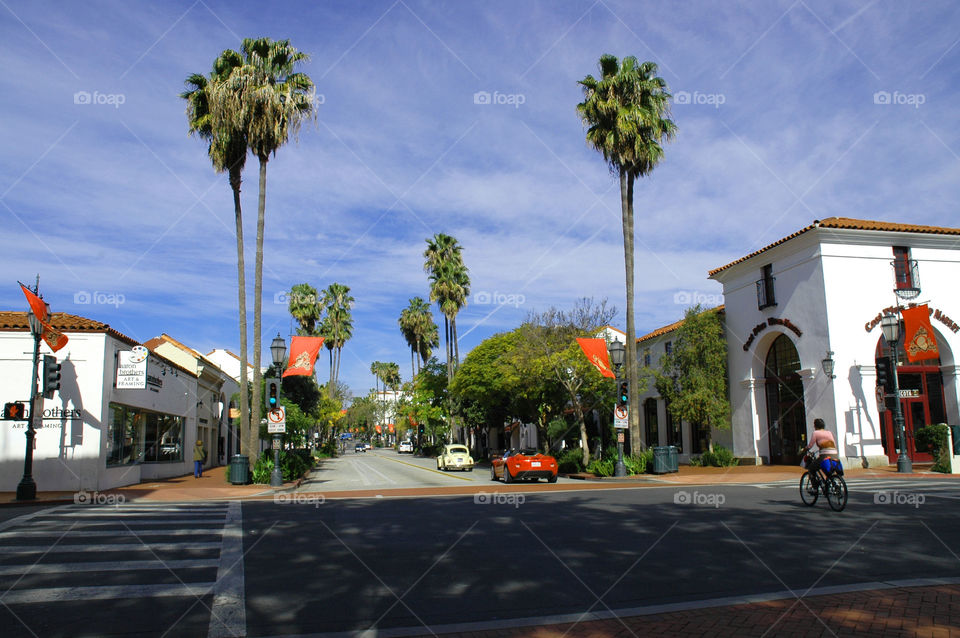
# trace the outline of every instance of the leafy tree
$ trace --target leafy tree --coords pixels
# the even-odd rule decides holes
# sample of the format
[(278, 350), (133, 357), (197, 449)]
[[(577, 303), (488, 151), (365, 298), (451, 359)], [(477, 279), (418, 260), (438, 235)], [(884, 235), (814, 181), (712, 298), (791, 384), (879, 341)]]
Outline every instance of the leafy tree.
[(599, 61), (600, 79), (588, 75), (580, 82), (585, 100), (576, 106), (582, 121), (587, 127), (586, 141), (602, 154), (611, 171), (619, 175), (626, 278), (626, 353), (625, 374), (629, 384), (629, 409), (632, 450), (640, 450), (638, 384), (634, 306), (634, 183), (637, 177), (648, 176), (664, 157), (662, 143), (675, 137), (676, 125), (668, 118), (670, 94), (665, 81), (657, 75), (657, 65), (652, 62), (639, 63), (634, 56), (625, 57), (621, 63), (614, 55), (604, 54)]
[(723, 327), (718, 309), (704, 310), (699, 304), (686, 310), (683, 323), (676, 329), (671, 352), (660, 359), (660, 369), (654, 371), (654, 384), (660, 396), (664, 398), (673, 417), (682, 421), (711, 428), (726, 429), (730, 427), (730, 407), (727, 391), (727, 351)]
[[(210, 108), (214, 89), (223, 84), (243, 61), (239, 53), (226, 49), (215, 60), (209, 77), (199, 74), (192, 74), (185, 81), (187, 90), (179, 95), (187, 102), (187, 115), (190, 135), (195, 135), (208, 142), (208, 155), (217, 173), (227, 172), (233, 195), (235, 218), (235, 233), (237, 245), (239, 334), (240, 340), (240, 363), (241, 375), (245, 375), (248, 368), (247, 357), (248, 352), (244, 249), (242, 215), (240, 192), (247, 151), (247, 138), (242, 128), (239, 112), (223, 109), (215, 120)], [(251, 463), (255, 462), (259, 446), (250, 417), (250, 396), (248, 383), (240, 383), (240, 438), (242, 449), (249, 455), (253, 455)]]
[[(220, 81), (212, 83), (208, 101), (212, 129), (229, 131), (227, 139), (231, 142), (242, 140), (259, 161), (259, 186), (255, 268), (254, 311), (254, 387), (260, 386), (263, 244), (266, 190), (266, 170), (269, 159), (296, 132), (303, 121), (314, 113), (313, 83), (307, 75), (296, 71), (296, 67), (307, 59), (306, 55), (290, 45), (289, 40), (273, 41), (269, 38), (247, 39), (243, 40), (240, 53), (233, 52), (228, 56), (232, 62), (229, 73)], [(260, 397), (255, 393), (252, 400), (252, 414), (259, 413)]]

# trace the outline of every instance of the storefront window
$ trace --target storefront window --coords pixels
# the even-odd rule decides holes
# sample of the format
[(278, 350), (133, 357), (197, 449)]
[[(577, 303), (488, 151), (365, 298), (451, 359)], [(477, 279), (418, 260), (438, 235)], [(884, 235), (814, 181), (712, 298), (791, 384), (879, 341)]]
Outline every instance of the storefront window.
[(149, 412), (134, 408), (111, 403), (108, 429), (109, 445), (106, 462), (107, 466), (125, 465), (140, 462), (166, 462), (183, 460), (183, 417)]

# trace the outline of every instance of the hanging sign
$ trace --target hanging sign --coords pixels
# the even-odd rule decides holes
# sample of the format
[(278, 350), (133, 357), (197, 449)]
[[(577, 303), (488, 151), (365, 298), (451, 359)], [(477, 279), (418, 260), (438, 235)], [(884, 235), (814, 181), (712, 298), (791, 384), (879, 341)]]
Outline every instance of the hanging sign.
[(119, 389), (145, 389), (147, 381), (147, 365), (148, 351), (146, 347), (139, 345), (134, 347), (129, 351), (119, 351), (115, 387)]

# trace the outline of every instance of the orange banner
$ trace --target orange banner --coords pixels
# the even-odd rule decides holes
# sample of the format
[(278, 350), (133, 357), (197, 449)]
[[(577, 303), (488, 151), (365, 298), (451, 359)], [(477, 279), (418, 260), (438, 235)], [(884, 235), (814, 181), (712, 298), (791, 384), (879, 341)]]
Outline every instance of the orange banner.
[(382, 434), (382, 425), (378, 424), (375, 427), (377, 434)]
[(47, 311), (45, 302), (41, 299), (32, 291), (21, 283), (18, 282), (21, 287), (22, 291), (26, 298), (34, 315), (41, 321), (47, 321)]
[(605, 339), (599, 338), (577, 338), (578, 343), (589, 361), (603, 376), (611, 378), (616, 378), (615, 374), (610, 368), (608, 353)]
[(323, 337), (292, 336), (291, 340), (288, 367), (282, 375), (284, 377), (295, 375), (303, 375), (308, 376), (313, 375), (315, 362), (324, 340)]
[(53, 327), (49, 322), (51, 317), (47, 310), (46, 303), (22, 283), (18, 282), (23, 292), (34, 315), (38, 320), (41, 326), (41, 337), (48, 345), (52, 351), (56, 352), (63, 348), (68, 342), (68, 337), (58, 330)]
[(930, 312), (927, 304), (911, 308), (903, 309), (902, 314), (904, 325), (904, 347), (908, 360), (912, 362), (938, 358), (939, 354), (934, 332), (929, 318)]

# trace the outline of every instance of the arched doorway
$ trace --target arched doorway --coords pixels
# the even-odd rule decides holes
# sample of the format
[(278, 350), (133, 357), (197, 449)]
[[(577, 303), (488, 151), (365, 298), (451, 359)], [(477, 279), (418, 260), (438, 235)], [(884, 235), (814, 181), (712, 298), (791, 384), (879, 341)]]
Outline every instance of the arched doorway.
[(786, 335), (781, 334), (774, 341), (769, 348), (765, 361), (765, 389), (767, 409), (767, 433), (771, 464), (799, 464), (799, 447), (806, 444), (806, 426), (802, 379), (799, 374), (800, 360), (795, 346)]
[[(902, 340), (897, 345), (897, 371), (900, 394), (900, 406), (903, 415), (906, 440), (906, 451), (911, 460), (917, 462), (933, 462), (932, 456), (928, 453), (920, 453), (916, 451), (914, 435), (918, 429), (930, 424), (947, 423), (943, 381), (940, 368), (941, 362), (939, 358), (912, 363), (908, 361)], [(894, 404), (892, 398), (886, 401), (887, 409), (882, 414), (881, 441), (890, 462), (896, 462), (899, 452), (896, 430), (894, 426)], [(878, 340), (875, 357), (890, 357), (892, 352), (882, 335)], [(903, 334), (903, 327), (901, 322), (901, 334)]]

